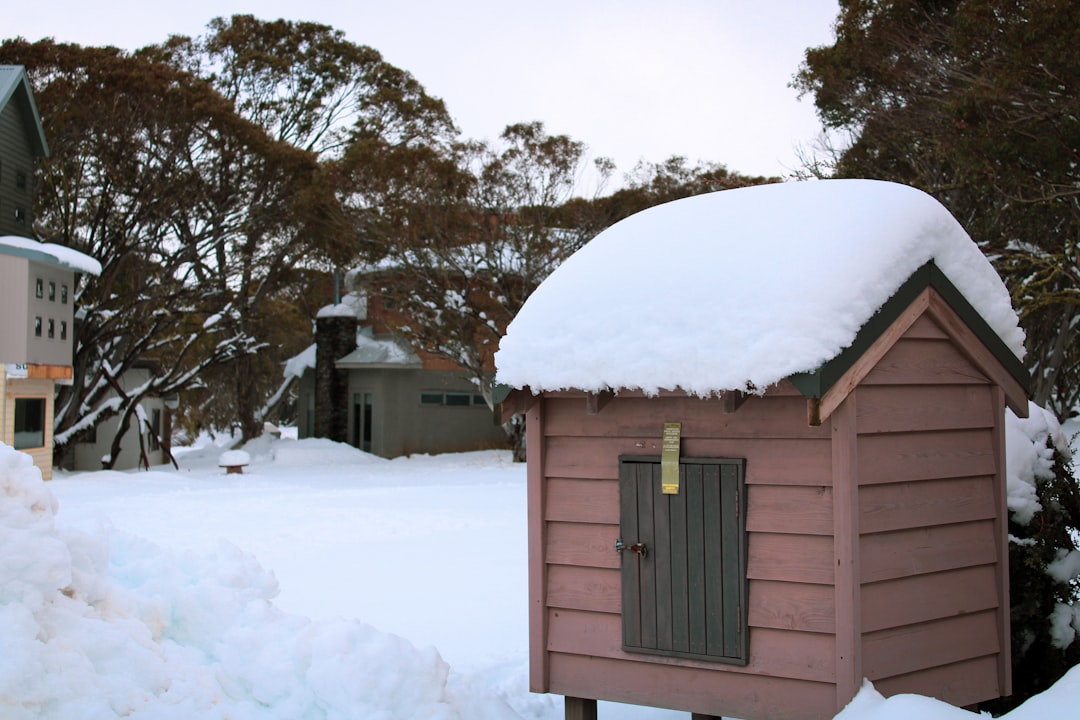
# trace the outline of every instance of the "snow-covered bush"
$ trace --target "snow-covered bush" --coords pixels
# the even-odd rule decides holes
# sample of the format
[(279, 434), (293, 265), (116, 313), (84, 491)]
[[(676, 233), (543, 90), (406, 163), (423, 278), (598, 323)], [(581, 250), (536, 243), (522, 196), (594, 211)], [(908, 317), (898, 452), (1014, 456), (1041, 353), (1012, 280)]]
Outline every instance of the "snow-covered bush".
[(1080, 663), (1080, 565), (1080, 489), (1073, 469), (1069, 444), (1055, 415), (1031, 403), (1028, 419), (1020, 419), (1008, 411), (1006, 421), (1008, 494), (1010, 542), (1010, 579), (1014, 694), (997, 709), (1011, 707), (1031, 696), (1047, 689), (1070, 668)]

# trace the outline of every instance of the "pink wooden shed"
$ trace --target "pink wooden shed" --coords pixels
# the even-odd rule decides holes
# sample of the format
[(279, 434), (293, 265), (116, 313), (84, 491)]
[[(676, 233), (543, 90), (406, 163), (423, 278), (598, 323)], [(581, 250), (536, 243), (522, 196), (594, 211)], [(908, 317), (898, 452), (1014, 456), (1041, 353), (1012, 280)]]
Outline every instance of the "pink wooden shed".
[[(503, 407), (526, 415), (528, 444), (530, 689), (567, 696), (567, 718), (596, 716), (596, 699), (685, 710), (699, 717), (825, 719), (840, 711), (867, 678), (885, 695), (912, 691), (965, 707), (1010, 693), (1007, 522), (1003, 425), (1006, 408), (1027, 416), (1026, 371), (1015, 353), (931, 256), (888, 295), (845, 347), (826, 361), (761, 387), (688, 392), (674, 383), (658, 389), (600, 384), (552, 387), (536, 364), (515, 354), (513, 324), (496, 363), (514, 388)], [(676, 439), (678, 493), (664, 493), (666, 440), (668, 462)], [(560, 295), (573, 286), (559, 279)]]

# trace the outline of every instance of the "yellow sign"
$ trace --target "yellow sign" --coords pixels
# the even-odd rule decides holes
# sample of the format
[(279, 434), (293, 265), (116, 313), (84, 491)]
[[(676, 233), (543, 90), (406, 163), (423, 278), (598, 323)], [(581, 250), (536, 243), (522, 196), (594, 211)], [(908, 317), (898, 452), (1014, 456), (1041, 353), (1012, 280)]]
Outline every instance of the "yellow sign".
[(665, 422), (664, 426), (662, 440), (661, 473), (662, 494), (678, 494), (680, 486), (679, 481), (679, 465), (681, 434), (681, 423), (675, 422)]

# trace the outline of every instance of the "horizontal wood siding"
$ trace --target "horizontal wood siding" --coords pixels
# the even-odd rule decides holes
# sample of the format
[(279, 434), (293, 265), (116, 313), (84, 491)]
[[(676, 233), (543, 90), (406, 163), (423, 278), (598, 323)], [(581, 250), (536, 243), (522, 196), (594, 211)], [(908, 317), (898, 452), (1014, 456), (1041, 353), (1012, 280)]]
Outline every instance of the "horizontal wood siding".
[(862, 631), (868, 633), (888, 628), (921, 623), (945, 617), (952, 617), (992, 609), (997, 606), (996, 575), (993, 565), (975, 566), (866, 584), (862, 585)]
[(988, 699), (1010, 694), (998, 684), (996, 671), (997, 661), (996, 656), (989, 655), (925, 670), (878, 680), (874, 684), (877, 691), (887, 696), (902, 693), (914, 693), (939, 699), (960, 707), (971, 706)]
[[(682, 709), (698, 713), (747, 717), (764, 713), (790, 718), (827, 718), (835, 714), (835, 672), (830, 429), (807, 425), (805, 399), (786, 388), (775, 394), (749, 398), (733, 413), (724, 415), (721, 401), (679, 397), (614, 397), (590, 415), (584, 394), (561, 393), (543, 398), (543, 480), (546, 659), (550, 691), (565, 695)], [(664, 421), (682, 423), (681, 454), (685, 458), (740, 458), (746, 460), (750, 664), (739, 666), (686, 658), (623, 651), (620, 566), (637, 558), (614, 550), (619, 533), (619, 455), (659, 456)]]
[[(868, 633), (863, 635), (863, 652), (864, 674), (871, 680), (892, 677), (961, 661), (995, 654), (997, 650), (996, 627), (996, 612), (992, 610)], [(956, 638), (963, 638), (964, 642), (958, 642)]]
[(882, 693), (915, 692), (966, 705), (997, 697), (1000, 653), (1006, 640), (1001, 633), (999, 506), (996, 498), (1002, 484), (995, 440), (995, 387), (968, 359), (967, 353), (927, 316), (922, 317), (867, 376), (858, 391), (856, 427), (858, 433), (860, 616), (863, 673)]
[(52, 479), (53, 461), (54, 381), (46, 379), (6, 378), (4, 384), (5, 391), (4, 396), (5, 411), (2, 416), (5, 424), (0, 430), (0, 439), (10, 446), (14, 446), (15, 406), (15, 399), (19, 397), (41, 398), (45, 400), (44, 433), (44, 442), (42, 447), (25, 449), (21, 451), (31, 456), (41, 472), (43, 480), (48, 481)]
[(783, 718), (787, 720), (825, 720), (836, 713), (833, 684), (746, 673), (744, 668), (725, 666), (726, 672), (718, 672), (712, 667), (695, 667), (643, 661), (638, 657), (626, 660), (573, 653), (551, 653), (551, 691), (567, 696), (594, 697), (600, 689), (602, 699), (629, 704), (650, 705), (706, 715), (748, 718)]

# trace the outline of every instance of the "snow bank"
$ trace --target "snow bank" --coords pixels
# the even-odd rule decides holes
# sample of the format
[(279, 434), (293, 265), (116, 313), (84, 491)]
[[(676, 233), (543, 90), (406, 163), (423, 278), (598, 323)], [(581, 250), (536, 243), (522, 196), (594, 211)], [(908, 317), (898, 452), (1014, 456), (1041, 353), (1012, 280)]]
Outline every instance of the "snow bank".
[(362, 451), (349, 445), (322, 438), (307, 438), (302, 440), (277, 442), (272, 446), (271, 455), (277, 466), (313, 466), (361, 464), (378, 464), (390, 461)]
[(559, 266), (529, 298), (509, 327), (496, 355), (499, 383), (535, 390), (637, 388), (649, 393), (678, 388), (702, 396), (729, 389), (764, 388), (796, 372), (812, 371), (847, 347), (867, 320), (920, 267), (932, 259), (1016, 355), (1023, 358), (1023, 336), (1007, 290), (989, 262), (953, 216), (931, 196), (908, 186), (869, 180), (828, 180), (765, 185), (700, 195), (647, 209), (608, 228)]
[(434, 649), (419, 650), (405, 640), (353, 620), (314, 621), (280, 612), (271, 601), (278, 591), (277, 580), (251, 556), (226, 543), (210, 555), (169, 552), (135, 536), (116, 532), (57, 531), (54, 521), (58, 505), (29, 457), (0, 443), (0, 634), (5, 648), (0, 657), (0, 714), (5, 720), (133, 717), (141, 720), (218, 719), (414, 718), (441, 719), (515, 717), (506, 705), (489, 696), (454, 697), (445, 687), (449, 668)]
[[(871, 683), (866, 681), (854, 699), (836, 716), (835, 720), (931, 720), (967, 720), (988, 719), (989, 715), (974, 713), (925, 696), (901, 694), (886, 698), (876, 691)], [(1041, 720), (1077, 717), (1077, 703), (1080, 699), (1080, 667), (1075, 667), (1048, 690), (1031, 698), (1013, 710), (1000, 716), (997, 720)]]

